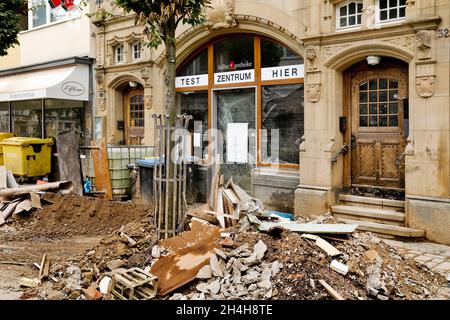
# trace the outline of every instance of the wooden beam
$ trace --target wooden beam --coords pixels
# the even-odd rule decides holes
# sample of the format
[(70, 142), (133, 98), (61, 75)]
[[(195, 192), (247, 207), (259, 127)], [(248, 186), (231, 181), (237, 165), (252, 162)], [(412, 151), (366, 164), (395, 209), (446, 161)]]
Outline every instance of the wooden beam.
[(344, 298), (335, 290), (325, 281), (323, 280), (319, 280), (319, 282), (333, 298), (337, 300), (347, 300)]

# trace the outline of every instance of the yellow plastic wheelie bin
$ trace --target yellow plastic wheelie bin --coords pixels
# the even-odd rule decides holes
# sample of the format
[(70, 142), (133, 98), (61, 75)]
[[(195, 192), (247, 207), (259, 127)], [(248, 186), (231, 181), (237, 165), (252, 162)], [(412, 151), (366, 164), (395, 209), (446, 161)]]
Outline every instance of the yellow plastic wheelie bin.
[(3, 140), (0, 144), (3, 148), (4, 166), (16, 176), (23, 177), (41, 177), (45, 176), (51, 172), (51, 153), (53, 142), (52, 138), (44, 139), (25, 137), (14, 137)]
[[(0, 132), (0, 142), (8, 138), (14, 137), (14, 133)], [(2, 166), (4, 165), (3, 156), (3, 150), (1, 146), (0, 147), (0, 166)]]

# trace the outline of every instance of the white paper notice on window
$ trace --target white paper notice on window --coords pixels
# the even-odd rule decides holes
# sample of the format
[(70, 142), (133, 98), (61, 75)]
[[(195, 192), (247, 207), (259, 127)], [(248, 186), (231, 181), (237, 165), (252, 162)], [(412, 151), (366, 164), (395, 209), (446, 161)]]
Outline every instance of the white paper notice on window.
[(227, 123), (227, 145), (226, 150), (228, 163), (248, 163), (248, 123)]
[(193, 135), (194, 139), (193, 138), (194, 142), (194, 147), (201, 147), (201, 133), (194, 133)]

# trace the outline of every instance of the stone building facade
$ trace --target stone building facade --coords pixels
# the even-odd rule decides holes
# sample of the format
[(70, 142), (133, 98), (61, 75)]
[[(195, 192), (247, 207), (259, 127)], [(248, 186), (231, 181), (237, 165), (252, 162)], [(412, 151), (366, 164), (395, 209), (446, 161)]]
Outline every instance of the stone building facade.
[[(286, 0), (282, 1), (250, 0), (215, 0), (207, 11), (208, 22), (203, 26), (192, 28), (180, 25), (177, 35), (178, 90), (180, 111), (190, 112), (199, 118), (193, 129), (192, 145), (194, 150), (203, 146), (206, 128), (236, 129), (248, 139), (247, 152), (255, 158), (227, 150), (223, 154), (233, 163), (240, 163), (241, 167), (225, 166), (225, 173), (234, 176), (242, 176), (241, 183), (272, 208), (312, 216), (316, 216), (333, 210), (345, 194), (358, 200), (355, 206), (367, 204), (380, 211), (366, 214), (366, 221), (378, 224), (384, 215), (395, 222), (402, 235), (422, 235), (439, 242), (450, 243), (450, 123), (449, 78), (450, 46), (449, 42), (450, 4), (443, 0), (348, 0)], [(96, 138), (106, 138), (109, 143), (153, 144), (153, 126), (151, 114), (163, 112), (164, 90), (162, 81), (165, 67), (164, 48), (150, 49), (145, 46), (141, 27), (135, 26), (132, 14), (113, 19), (97, 17), (91, 19), (96, 27), (96, 109), (94, 129)], [(387, 201), (372, 200), (377, 197), (396, 199), (391, 203), (399, 215), (384, 211)], [(111, 10), (109, 1), (100, 2), (94, 10)], [(278, 141), (279, 147), (277, 155), (269, 146), (272, 141)], [(356, 219), (350, 212), (342, 217)]]

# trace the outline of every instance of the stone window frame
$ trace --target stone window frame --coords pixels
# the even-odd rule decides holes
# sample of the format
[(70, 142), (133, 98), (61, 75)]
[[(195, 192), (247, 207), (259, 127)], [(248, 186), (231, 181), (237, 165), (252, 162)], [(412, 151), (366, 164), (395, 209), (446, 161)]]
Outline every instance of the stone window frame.
[[(394, 0), (398, 4), (394, 7), (390, 7), (390, 1), (394, 1), (393, 0), (375, 0), (375, 20), (377, 25), (386, 24), (400, 22), (404, 21), (406, 18), (406, 14), (407, 0)], [(393, 19), (389, 19), (389, 11), (394, 9), (398, 10), (397, 11), (398, 17)], [(381, 18), (381, 12), (386, 11), (388, 15), (387, 14), (387, 19), (383, 20)], [(382, 1), (386, 1), (387, 5), (387, 8), (383, 9), (381, 9), (381, 5), (380, 2)], [(405, 15), (400, 17), (400, 9), (404, 9)], [(402, 2), (400, 1), (404, 1), (404, 4), (399, 4)]]
[[(113, 47), (114, 55), (114, 64), (123, 64), (125, 59), (125, 46), (122, 44), (118, 44)], [(120, 54), (118, 50), (120, 47), (122, 52)], [(119, 57), (120, 55), (121, 59), (119, 61)]]
[[(351, 0), (352, 1), (347, 1), (337, 4), (336, 5), (335, 11), (336, 21), (336, 30), (340, 31), (341, 30), (345, 30), (361, 28), (362, 24), (363, 5), (363, 1), (359, 1)], [(347, 25), (345, 26), (340, 26), (340, 21), (343, 16), (341, 16), (340, 11), (342, 7), (347, 7), (347, 13), (345, 16), (347, 21)], [(350, 3), (355, 3), (356, 9), (356, 10), (355, 14), (349, 14), (348, 12)], [(356, 20), (356, 24), (352, 25), (348, 25), (348, 21), (350, 16), (354, 16)], [(359, 14), (358, 11), (358, 5), (361, 5), (361, 11)], [(360, 21), (358, 24), (358, 16), (360, 16)]]
[[(133, 42), (131, 45), (132, 50), (131, 51), (131, 57), (133, 61), (137, 61), (142, 59), (143, 48), (142, 47), (142, 42), (138, 40), (138, 41)], [(136, 50), (137, 45), (139, 48), (139, 50)], [(138, 58), (137, 56), (138, 54)]]

